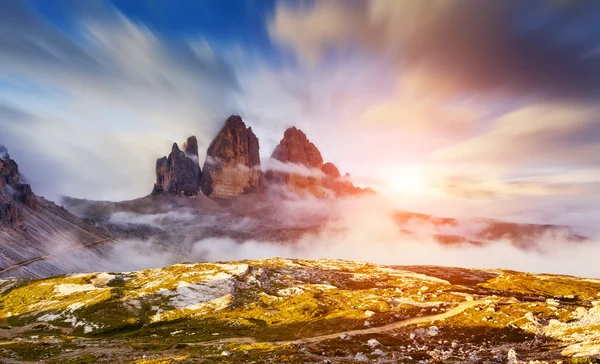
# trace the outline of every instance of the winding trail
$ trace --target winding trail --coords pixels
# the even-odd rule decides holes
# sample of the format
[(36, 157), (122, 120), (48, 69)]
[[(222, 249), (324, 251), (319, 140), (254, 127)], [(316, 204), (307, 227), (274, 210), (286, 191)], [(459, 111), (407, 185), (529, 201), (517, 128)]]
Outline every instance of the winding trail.
[(358, 335), (374, 334), (389, 331), (400, 328), (421, 323), (432, 322), (442, 320), (457, 315), (474, 306), (485, 303), (485, 300), (474, 300), (472, 301), (466, 301), (462, 302), (455, 307), (443, 313), (435, 315), (416, 317), (396, 322), (382, 326), (369, 328), (346, 331), (306, 338), (288, 341), (283, 341), (275, 342), (275, 344), (297, 344), (316, 343), (337, 338), (341, 335), (347, 335), (351, 336)]
[[(261, 342), (275, 345), (304, 344), (317, 343), (338, 338), (342, 335), (350, 335), (348, 336), (374, 334), (389, 331), (403, 327), (424, 323), (431, 323), (457, 315), (474, 306), (485, 303), (485, 300), (463, 301), (455, 307), (445, 312), (434, 315), (412, 318), (382, 326), (363, 329), (351, 330), (293, 340), (285, 341)], [(70, 352), (66, 352), (52, 358), (54, 360), (73, 358), (86, 354), (103, 354), (110, 353), (113, 355), (118, 355), (134, 351), (132, 347), (122, 342), (116, 345), (112, 345), (108, 342), (104, 342), (99, 348), (96, 343), (95, 345)], [(253, 344), (259, 342), (251, 337), (233, 337), (193, 343), (185, 343), (186, 346), (208, 346), (232, 343), (241, 344)], [(5, 331), (0, 337), (7, 338), (14, 337), (14, 334), (19, 334), (30, 328), (32, 324), (21, 327), (4, 330), (0, 330), (0, 332)], [(61, 339), (43, 340), (22, 340), (21, 338), (20, 343), (27, 342), (34, 344), (44, 343), (53, 344), (58, 344), (65, 341)], [(15, 343), (16, 341), (9, 340), (0, 342), (0, 346), (3, 346)], [(93, 342), (97, 340), (89, 338), (78, 338), (76, 339)]]
[[(350, 335), (348, 336), (374, 334), (393, 330), (399, 328), (422, 323), (431, 323), (435, 321), (443, 320), (459, 314), (470, 308), (480, 304), (486, 304), (485, 300), (474, 300), (472, 301), (465, 301), (460, 303), (455, 307), (445, 312), (439, 314), (412, 318), (377, 327), (344, 331), (328, 334), (298, 339), (294, 340), (283, 341), (263, 342), (277, 345), (316, 343), (337, 338), (342, 335)], [(193, 346), (198, 346), (233, 343), (240, 343), (251, 344), (259, 342), (253, 338), (249, 337), (236, 337), (206, 341), (195, 343), (186, 343), (186, 345)]]

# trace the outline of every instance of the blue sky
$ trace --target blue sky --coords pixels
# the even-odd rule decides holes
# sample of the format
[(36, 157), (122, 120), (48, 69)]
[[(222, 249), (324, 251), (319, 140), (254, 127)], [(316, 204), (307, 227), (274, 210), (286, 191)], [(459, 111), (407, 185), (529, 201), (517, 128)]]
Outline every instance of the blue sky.
[(263, 161), (268, 158), (287, 127), (297, 125), (320, 148), (325, 160), (352, 174), (358, 184), (374, 186), (411, 208), (445, 207), (482, 206), (481, 215), (503, 208), (511, 216), (534, 205), (546, 204), (564, 212), (566, 200), (583, 208), (598, 202), (600, 182), (600, 109), (595, 103), (600, 94), (600, 4), (591, 0), (509, 0), (498, 2), (431, 0), (426, 3), (407, 0), (305, 1), (250, 0), (220, 1), (127, 0), (121, 1), (2, 1), (0, 11), (0, 143), (5, 143), (36, 191), (55, 200), (61, 195), (116, 200), (143, 196), (152, 188), (154, 160), (167, 152), (172, 141), (183, 141), (190, 133), (198, 136), (201, 150), (207, 146), (229, 114), (240, 114), (259, 136)]

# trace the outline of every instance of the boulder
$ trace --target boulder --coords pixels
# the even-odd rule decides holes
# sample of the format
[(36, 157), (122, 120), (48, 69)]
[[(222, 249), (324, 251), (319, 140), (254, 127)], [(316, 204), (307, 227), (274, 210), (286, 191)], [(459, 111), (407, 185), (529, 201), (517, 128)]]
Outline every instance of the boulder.
[(257, 193), (261, 176), (259, 149), (259, 141), (251, 127), (247, 127), (240, 116), (234, 115), (228, 118), (224, 126), (211, 143), (207, 151), (207, 156), (203, 169), (201, 187), (204, 195), (215, 198), (227, 198), (246, 194)]

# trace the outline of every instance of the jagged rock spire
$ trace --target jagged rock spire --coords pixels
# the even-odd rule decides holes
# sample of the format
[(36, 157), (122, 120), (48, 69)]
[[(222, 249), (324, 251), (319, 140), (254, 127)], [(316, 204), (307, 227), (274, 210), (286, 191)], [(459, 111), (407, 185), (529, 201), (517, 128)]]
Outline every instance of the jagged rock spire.
[(175, 142), (172, 146), (171, 152), (168, 157), (163, 157), (157, 160), (156, 165), (156, 182), (153, 190), (153, 194), (158, 194), (163, 193), (168, 194), (190, 196), (198, 195), (200, 191), (200, 184), (201, 172), (198, 161), (198, 144), (195, 136), (190, 136), (184, 144), (184, 151), (180, 150), (179, 146)]
[(203, 169), (201, 186), (204, 194), (211, 197), (224, 198), (250, 193), (255, 193), (258, 189), (259, 182), (261, 175), (259, 149), (259, 142), (251, 128), (247, 128), (241, 117), (237, 115), (232, 115), (226, 121), (223, 127), (209, 146), (205, 163)]

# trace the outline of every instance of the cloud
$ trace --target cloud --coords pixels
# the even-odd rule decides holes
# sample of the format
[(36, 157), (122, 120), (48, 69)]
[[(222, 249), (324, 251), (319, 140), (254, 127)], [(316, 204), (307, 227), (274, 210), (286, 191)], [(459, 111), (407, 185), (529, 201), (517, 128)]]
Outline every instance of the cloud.
[[(592, 240), (587, 242), (574, 242), (567, 239), (567, 231), (558, 229), (546, 232), (536, 237), (535, 244), (528, 249), (521, 249), (508, 239), (486, 241), (482, 247), (468, 244), (440, 245), (435, 238), (436, 234), (458, 235), (471, 239), (479, 235), (490, 223), (480, 219), (459, 219), (457, 224), (436, 224), (418, 219), (411, 219), (400, 225), (394, 217), (398, 207), (382, 196), (365, 196), (360, 198), (343, 200), (285, 199), (276, 204), (276, 210), (257, 219), (230, 218), (226, 221), (215, 220), (206, 215), (189, 216), (186, 212), (148, 215), (118, 213), (112, 218), (131, 223), (149, 223), (164, 229), (180, 230), (196, 231), (213, 228), (216, 224), (225, 223), (243, 230), (265, 229), (273, 217), (279, 226), (294, 230), (303, 229), (303, 234), (293, 241), (277, 239), (240, 239), (226, 236), (211, 236), (198, 239), (181, 239), (174, 242), (163, 242), (158, 239), (143, 241), (127, 239), (104, 245), (101, 251), (94, 252), (71, 249), (71, 245), (61, 240), (52, 243), (54, 249), (61, 244), (60, 255), (55, 259), (66, 267), (70, 261), (80, 269), (92, 271), (101, 269), (130, 270), (164, 266), (181, 262), (217, 261), (279, 257), (312, 259), (325, 258), (344, 259), (396, 265), (426, 264), (484, 268), (500, 268), (536, 272), (560, 273), (599, 277), (594, 260), (600, 250), (600, 242), (591, 234)], [(591, 211), (580, 211), (579, 217), (597, 218), (599, 211), (596, 204)], [(565, 216), (567, 211), (554, 211)], [(235, 235), (237, 230), (229, 231)]]
[(31, 123), (32, 119), (34, 119), (33, 115), (17, 107), (8, 104), (4, 104), (0, 103), (0, 124), (5, 124), (9, 125), (14, 124), (24, 124)]
[[(173, 140), (181, 140), (192, 134), (197, 134), (202, 151), (228, 115), (236, 108), (234, 98), (239, 89), (237, 76), (231, 65), (202, 39), (171, 40), (157, 34), (142, 24), (133, 22), (108, 5), (90, 2), (72, 9), (72, 27), (62, 28), (41, 18), (26, 3), (9, 1), (2, 5), (0, 16), (0, 67), (9, 71), (2, 80), (15, 85), (32, 84), (27, 91), (0, 88), (0, 97), (10, 101), (11, 113), (5, 108), (0, 111), (3, 130), (0, 141), (6, 145), (38, 192), (56, 200), (60, 194), (99, 199), (127, 199), (141, 196), (151, 189), (155, 159), (168, 151)], [(25, 120), (35, 124), (35, 129), (24, 127)], [(8, 119), (20, 121), (8, 124)]]
[(263, 164), (262, 169), (265, 171), (284, 172), (282, 173), (293, 174), (311, 177), (325, 177), (325, 175), (320, 169), (316, 168), (311, 168), (301, 164), (282, 162), (276, 159), (270, 158)]
[(556, 166), (561, 164), (572, 168), (578, 166), (597, 166), (600, 162), (600, 109), (594, 106), (559, 103), (538, 103), (522, 107), (499, 117), (487, 132), (435, 152), (432, 156), (439, 160), (461, 162), (475, 164), (524, 165), (531, 163), (550, 163)]
[(370, 1), (366, 0), (349, 3), (345, 1), (319, 1), (310, 6), (300, 6), (280, 1), (269, 28), (273, 39), (294, 49), (300, 58), (311, 64), (324, 59), (330, 52), (359, 46), (365, 50), (383, 55), (392, 54), (398, 56), (398, 64), (402, 72), (428, 74), (422, 81), (428, 82), (429, 90), (450, 89), (456, 92), (485, 92), (517, 95), (530, 94), (561, 97), (594, 99), (600, 89), (600, 64), (596, 41), (600, 31), (595, 20), (600, 13), (600, 6), (594, 0), (566, 1), (511, 0), (482, 2), (477, 0), (456, 1), (438, 0), (424, 2), (385, 0)]

